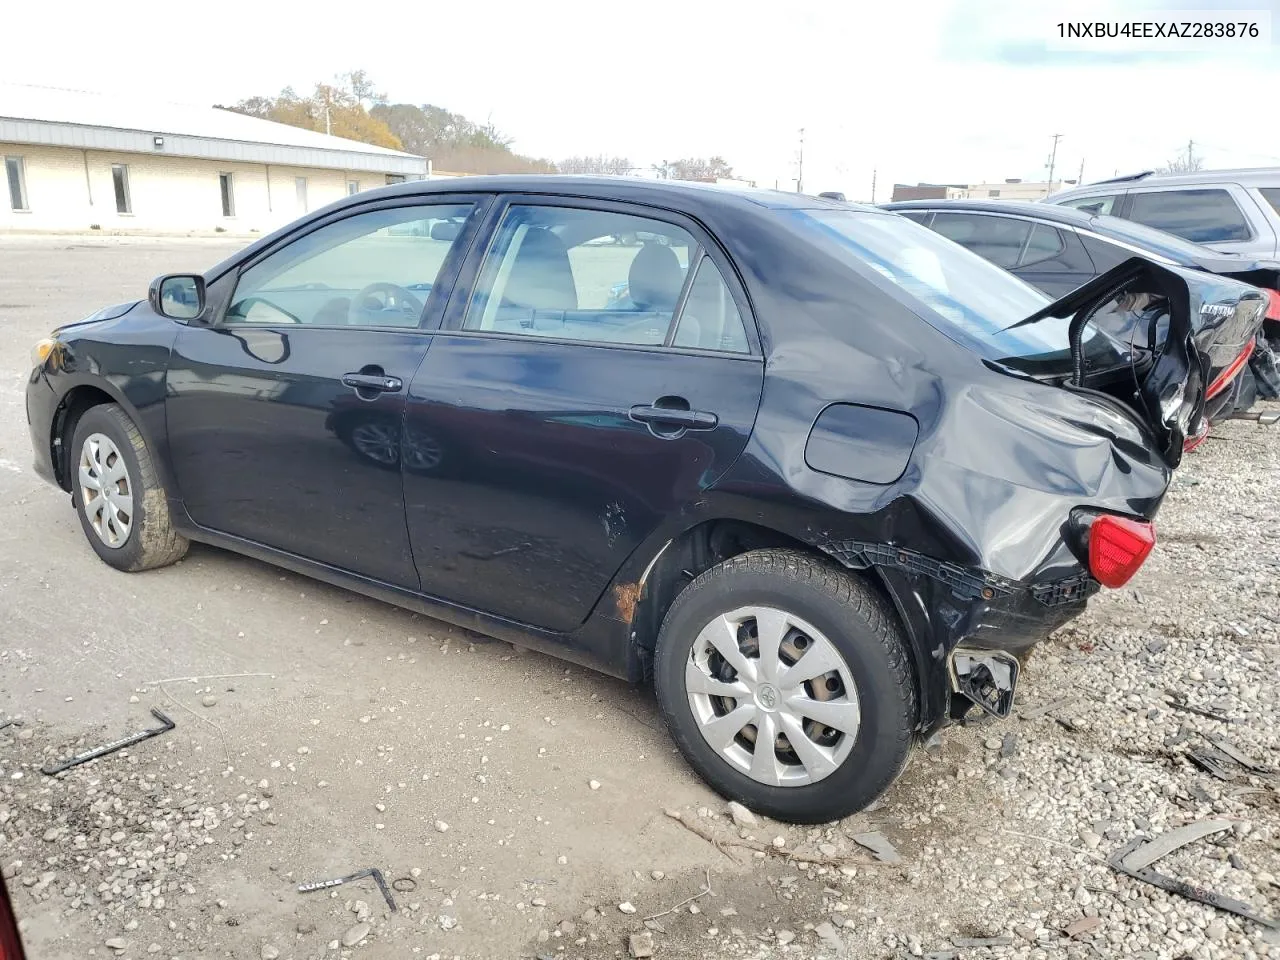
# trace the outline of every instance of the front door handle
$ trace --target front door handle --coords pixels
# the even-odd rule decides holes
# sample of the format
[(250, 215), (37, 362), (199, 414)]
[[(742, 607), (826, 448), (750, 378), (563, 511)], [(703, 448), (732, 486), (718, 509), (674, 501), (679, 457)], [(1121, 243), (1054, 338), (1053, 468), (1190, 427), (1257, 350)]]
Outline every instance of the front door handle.
[(654, 405), (638, 405), (630, 407), (629, 416), (633, 421), (670, 427), (675, 427), (687, 430), (712, 430), (718, 426), (718, 416), (714, 413), (683, 408)]
[(342, 384), (360, 391), (377, 392), (399, 392), (403, 387), (403, 381), (399, 378), (378, 374), (360, 373), (347, 373), (342, 378)]

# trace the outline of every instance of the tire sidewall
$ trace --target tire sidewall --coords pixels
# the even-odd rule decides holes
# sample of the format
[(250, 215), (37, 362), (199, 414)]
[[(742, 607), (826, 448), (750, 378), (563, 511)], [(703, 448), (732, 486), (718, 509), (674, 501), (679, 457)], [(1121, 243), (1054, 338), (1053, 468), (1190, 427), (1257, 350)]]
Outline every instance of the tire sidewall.
[[(809, 582), (788, 580), (774, 574), (741, 567), (702, 586), (697, 581), (684, 591), (670, 609), (660, 632), (655, 668), (655, 688), (672, 736), (688, 759), (719, 793), (778, 819), (800, 822), (824, 822), (837, 819), (870, 803), (892, 783), (906, 763), (912, 743), (913, 710), (889, 661), (882, 638), (854, 607)], [(683, 675), (695, 638), (713, 618), (748, 605), (778, 607), (808, 622), (835, 644), (854, 678), (861, 714), (860, 725), (853, 748), (840, 768), (819, 782), (799, 787), (776, 787), (762, 784), (736, 769), (705, 741), (688, 701)]]
[[(73, 502), (85, 537), (99, 557), (110, 566), (126, 571), (136, 570), (142, 564), (142, 543), (145, 526), (148, 522), (147, 501), (148, 492), (143, 481), (143, 472), (133, 442), (117, 417), (112, 415), (107, 404), (88, 409), (78, 421), (73, 436), (70, 464)], [(81, 497), (78, 473), (82, 449), (85, 439), (95, 433), (100, 433), (108, 437), (125, 460), (134, 509), (129, 535), (123, 547), (113, 549), (105, 544), (87, 519)]]

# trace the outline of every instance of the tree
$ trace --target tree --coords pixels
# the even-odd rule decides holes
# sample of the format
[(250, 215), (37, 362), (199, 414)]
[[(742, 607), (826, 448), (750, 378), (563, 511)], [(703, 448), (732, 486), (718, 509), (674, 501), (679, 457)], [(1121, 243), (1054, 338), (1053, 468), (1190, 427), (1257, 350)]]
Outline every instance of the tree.
[(490, 120), (480, 125), (463, 116), (434, 105), (391, 104), (383, 103), (374, 106), (370, 112), (372, 117), (386, 124), (410, 152), (429, 157), (437, 168), (454, 172), (484, 174), (489, 173), (549, 173), (557, 171), (555, 165), (548, 160), (520, 155), (511, 149), (512, 139), (499, 131)]
[(290, 87), (285, 88), (275, 97), (253, 96), (228, 107), (221, 108), (256, 117), (393, 149), (403, 149), (402, 143), (385, 122), (372, 117), (364, 105), (365, 100), (375, 105), (385, 100), (385, 96), (377, 94), (364, 71), (354, 71), (336, 78), (336, 84), (317, 83), (310, 97), (301, 96)]
[(1193, 143), (1189, 141), (1186, 154), (1174, 158), (1163, 166), (1157, 169), (1157, 173), (1168, 174), (1195, 173), (1203, 169), (1203, 158), (1193, 153)]
[(557, 167), (559, 172), (569, 174), (598, 175), (626, 175), (636, 169), (628, 158), (602, 155), (595, 156), (576, 156), (567, 158), (558, 162)]
[(690, 158), (679, 160), (671, 164), (663, 164), (667, 176), (676, 179), (690, 181), (714, 182), (718, 179), (733, 177), (731, 166), (721, 156), (713, 156), (708, 159), (698, 158)]

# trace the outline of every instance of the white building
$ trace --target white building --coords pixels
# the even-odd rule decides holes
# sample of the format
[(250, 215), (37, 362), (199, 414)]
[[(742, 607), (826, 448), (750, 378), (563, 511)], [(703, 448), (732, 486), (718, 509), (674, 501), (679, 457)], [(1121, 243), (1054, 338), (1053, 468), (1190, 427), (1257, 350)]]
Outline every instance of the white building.
[(0, 204), (0, 231), (226, 232), (266, 232), (350, 193), (406, 179), (424, 179), (430, 169), (426, 158), (209, 107), (180, 105), (50, 88), (0, 84), (0, 155), (5, 169)]

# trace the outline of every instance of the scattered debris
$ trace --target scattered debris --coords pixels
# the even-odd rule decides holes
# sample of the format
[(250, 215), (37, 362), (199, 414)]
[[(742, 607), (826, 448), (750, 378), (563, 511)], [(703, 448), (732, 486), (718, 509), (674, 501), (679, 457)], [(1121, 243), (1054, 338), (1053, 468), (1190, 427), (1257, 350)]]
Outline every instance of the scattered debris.
[(394, 890), (405, 893), (412, 892), (417, 889), (417, 881), (410, 876), (402, 876), (392, 881), (391, 885)]
[(103, 746), (71, 757), (57, 765), (41, 767), (41, 772), (52, 777), (66, 770), (167, 732), (175, 728), (176, 724), (166, 715), (157, 708), (151, 707), (150, 714), (161, 722), (163, 726), (144, 730), (138, 733), (126, 736)]
[(902, 858), (890, 841), (881, 832), (868, 832), (854, 835), (850, 838), (856, 843), (872, 852), (875, 857), (882, 862), (891, 864), (901, 862)]
[[(665, 911), (643, 918), (645, 922), (652, 921), (667, 915), (688, 904), (692, 903), (702, 897), (713, 894), (710, 882), (709, 869), (705, 871), (705, 882), (703, 887), (698, 893), (686, 898)], [(622, 911), (633, 913), (635, 912), (634, 906), (630, 911)], [(622, 906), (618, 907), (621, 911)]]
[(1077, 938), (1096, 929), (1102, 924), (1102, 919), (1097, 916), (1084, 916), (1074, 921), (1065, 927), (1063, 931), (1064, 935), (1073, 939)]
[(1130, 841), (1115, 852), (1108, 861), (1112, 869), (1169, 892), (1248, 919), (1269, 930), (1280, 930), (1280, 923), (1256, 913), (1249, 904), (1157, 872), (1151, 865), (1176, 850), (1209, 835), (1231, 829), (1232, 823), (1226, 820), (1202, 820), (1171, 831), (1145, 843), (1141, 838)]
[(743, 805), (735, 800), (728, 803), (728, 811), (735, 825), (740, 828), (747, 829), (758, 828), (759, 822), (755, 815)]
[(844, 951), (845, 945), (842, 939), (837, 933), (833, 924), (827, 920), (815, 926), (814, 931), (827, 947), (833, 950), (838, 954)]
[(217, 698), (212, 695), (207, 695), (202, 698), (202, 705), (207, 708), (215, 706), (217, 703)]
[(808, 863), (837, 868), (855, 865), (870, 866), (869, 861), (838, 857), (830, 857), (818, 852), (801, 852), (787, 849), (783, 846), (747, 839), (717, 837), (713, 829), (702, 824), (692, 817), (686, 819), (678, 809), (665, 808), (665, 815), (678, 822), (691, 832), (705, 840), (736, 864), (741, 865), (741, 861), (725, 847), (742, 847), (760, 854), (775, 856), (794, 862)]
[(1000, 758), (1005, 759), (1013, 756), (1017, 750), (1017, 737), (1011, 733), (1005, 733), (1002, 739), (998, 754)]
[(1230, 718), (1219, 712), (1191, 706), (1186, 701), (1185, 696), (1176, 691), (1165, 689), (1169, 698), (1165, 702), (1170, 708), (1226, 723), (1231, 723)]
[(10, 726), (21, 726), (21, 720), (14, 718), (10, 719), (0, 723), (0, 730)]
[(1223, 781), (1232, 781), (1235, 777), (1235, 773), (1230, 768), (1229, 764), (1230, 758), (1223, 753), (1213, 748), (1188, 749), (1185, 754), (1189, 760), (1202, 770)]
[(296, 889), (300, 893), (312, 892), (333, 887), (366, 878), (372, 878), (382, 893), (391, 912), (396, 914), (397, 906), (380, 870), (375, 867), (362, 870), (349, 875), (333, 879), (310, 882), (298, 885)]
[(618, 910), (624, 914), (631, 915), (637, 912), (635, 906), (628, 901), (624, 901), (618, 905)]
[(951, 938), (952, 945), (958, 948), (970, 948), (1011, 946), (1015, 939), (1011, 936), (969, 937), (956, 936)]
[(650, 958), (654, 956), (654, 942), (652, 932), (647, 930), (640, 933), (631, 934), (628, 943), (628, 950), (631, 957), (637, 960), (644, 958)]
[(369, 935), (371, 928), (367, 922), (361, 922), (348, 929), (342, 936), (342, 944), (346, 947), (353, 947), (363, 941)]
[(1223, 738), (1215, 735), (1209, 735), (1207, 739), (1218, 750), (1243, 767), (1254, 772), (1268, 774), (1275, 772), (1271, 769), (1260, 763)]
[(166, 683), (189, 682), (201, 682), (216, 679), (235, 679), (253, 677), (274, 677), (274, 674), (257, 672), (243, 673), (216, 675), (206, 675), (168, 678), (157, 680), (144, 681), (144, 686), (155, 686)]

